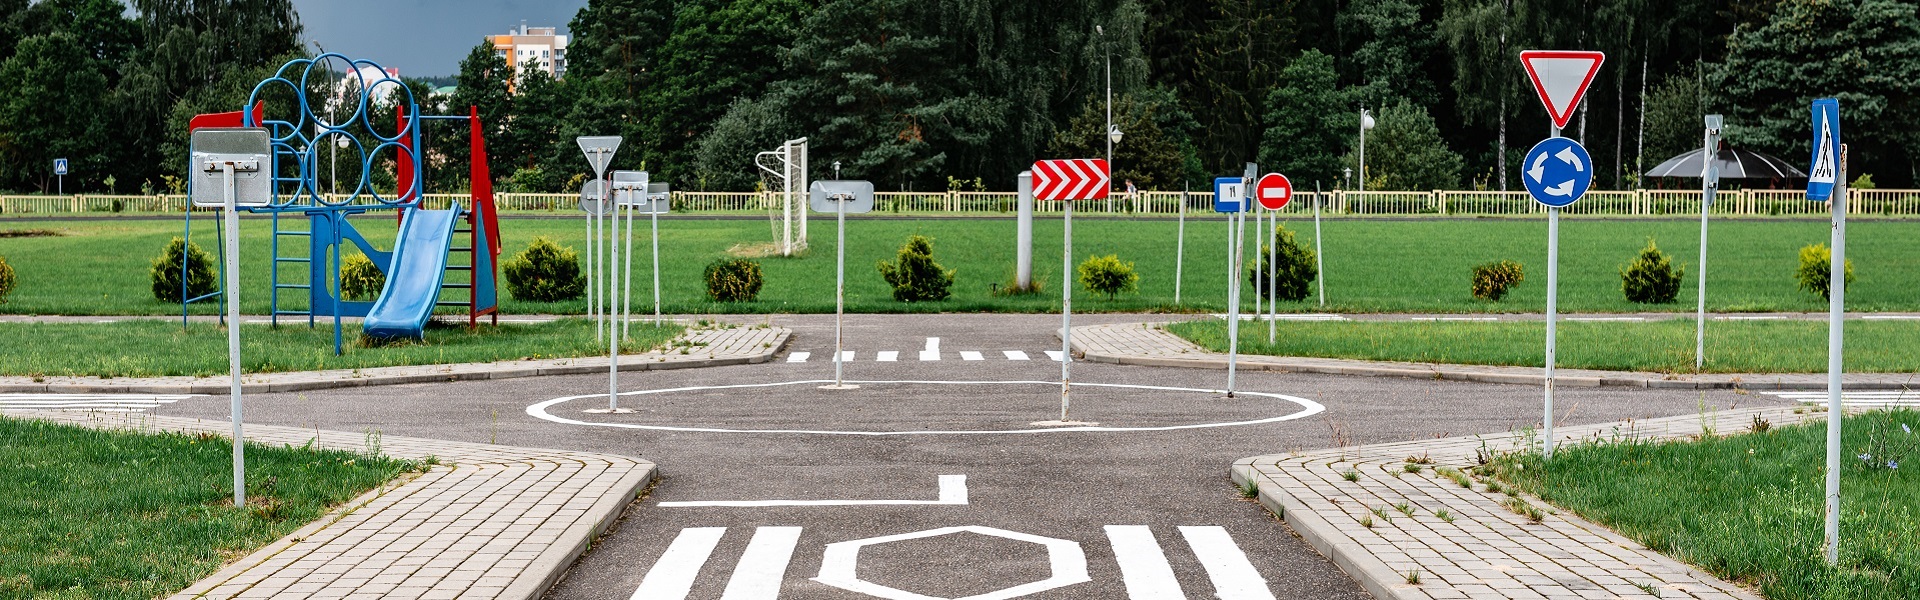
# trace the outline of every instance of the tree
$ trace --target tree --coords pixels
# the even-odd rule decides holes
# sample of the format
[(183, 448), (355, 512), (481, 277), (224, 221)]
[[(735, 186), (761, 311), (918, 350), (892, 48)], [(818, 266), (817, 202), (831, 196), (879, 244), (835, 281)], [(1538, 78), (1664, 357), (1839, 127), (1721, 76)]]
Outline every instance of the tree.
[[(1421, 191), (1452, 188), (1458, 184), (1463, 161), (1462, 157), (1448, 149), (1434, 121), (1423, 107), (1404, 101), (1399, 104), (1382, 110), (1377, 116), (1377, 125), (1368, 136), (1367, 190)], [(1359, 172), (1357, 150), (1346, 155), (1346, 163)]]
[[(483, 126), (489, 164), (489, 173), (497, 178), (511, 175), (514, 167), (529, 166), (531, 153), (510, 128), (516, 102), (510, 92), (515, 72), (489, 40), (484, 40), (471, 49), (468, 55), (461, 61), (456, 90), (448, 99), (449, 111), (464, 115), (476, 107)], [(470, 165), (471, 153), (468, 128), (462, 128), (444, 145), (451, 164)], [(525, 67), (534, 71), (537, 63)]]
[(676, 13), (673, 30), (662, 48), (657, 85), (650, 86), (645, 99), (648, 137), (654, 140), (657, 148), (650, 170), (654, 179), (686, 186), (693, 183), (695, 143), (720, 118), (735, 99), (755, 95), (781, 76), (779, 57), (782, 48), (793, 44), (800, 30), (800, 21), (812, 8), (805, 0), (702, 0), (683, 3)]
[(1838, 97), (1842, 108), (1853, 173), (1871, 173), (1886, 187), (1908, 187), (1916, 181), (1916, 154), (1908, 149), (1920, 142), (1920, 20), (1913, 3), (1894, 0), (1782, 0), (1763, 27), (1739, 29), (1728, 41), (1728, 60), (1712, 76), (1717, 97), (1729, 99), (1727, 138), (1737, 144), (1785, 156), (1803, 155), (1811, 137), (1808, 105), (1816, 97)]
[(1696, 78), (1686, 75), (1673, 74), (1667, 77), (1649, 96), (1646, 108), (1646, 125), (1645, 152), (1652, 160), (1647, 162), (1647, 169), (1667, 159), (1689, 151), (1702, 149), (1705, 111), (1702, 106), (1702, 91)]
[(28, 37), (20, 42), (14, 55), (0, 64), (0, 80), (9, 82), (9, 93), (0, 96), (0, 187), (33, 186), (44, 192), (52, 189), (51, 165), (54, 158), (68, 158), (76, 179), (98, 180), (110, 174), (105, 152), (107, 145), (106, 121), (102, 117), (102, 94), (107, 82), (81, 41), (68, 34), (58, 33)]
[[(651, 128), (645, 100), (660, 82), (660, 53), (673, 31), (676, 0), (589, 0), (568, 25), (572, 35), (567, 78), (580, 86), (567, 138), (579, 135), (619, 135), (626, 138), (612, 168), (638, 168), (650, 160), (660, 139)], [(584, 171), (584, 160), (575, 163)]]
[(1311, 48), (1293, 60), (1280, 74), (1280, 84), (1266, 98), (1266, 129), (1258, 161), (1271, 171), (1283, 173), (1303, 184), (1310, 181), (1338, 181), (1343, 167), (1338, 151), (1352, 143), (1353, 132), (1357, 130), (1357, 114), (1351, 109), (1355, 104), (1351, 90), (1340, 88), (1332, 57)]
[(1507, 126), (1511, 105), (1523, 105), (1526, 100), (1521, 92), (1525, 76), (1521, 71), (1513, 47), (1513, 0), (1449, 0), (1437, 29), (1446, 44), (1454, 66), (1452, 86), (1458, 111), (1468, 124), (1492, 125), (1497, 130), (1492, 151), (1497, 190), (1505, 191), (1509, 187)]
[[(517, 191), (564, 192), (565, 175), (564, 162), (558, 159), (578, 154), (577, 145), (572, 138), (563, 138), (561, 134), (565, 120), (572, 108), (571, 87), (561, 84), (535, 62), (522, 71), (516, 88), (511, 125), (513, 144), (521, 154), (507, 156), (497, 162), (510, 171), (501, 175), (515, 177)], [(490, 159), (494, 152), (493, 148), (488, 148)]]
[(796, 129), (786, 118), (786, 110), (775, 97), (763, 97), (755, 100), (735, 100), (723, 115), (695, 145), (695, 174), (691, 189), (699, 191), (718, 190), (752, 190), (762, 174), (752, 161), (757, 153), (772, 149), (783, 140), (791, 138)]
[(1348, 63), (1349, 81), (1355, 81), (1367, 106), (1390, 106), (1404, 99), (1422, 106), (1431, 106), (1439, 99), (1433, 83), (1422, 68), (1425, 61), (1436, 54), (1434, 29), (1431, 21), (1422, 18), (1422, 7), (1413, 0), (1353, 0), (1338, 16), (1335, 26), (1355, 33), (1360, 43), (1353, 44)]
[[(187, 121), (194, 113), (240, 111), (252, 89), (290, 57), (302, 53), (302, 26), (290, 0), (131, 0), (139, 28), (140, 49), (134, 53), (112, 101), (122, 119), (115, 132), (117, 145), (130, 152), (126, 163), (151, 170), (124, 180), (157, 179), (160, 174), (184, 174)], [(268, 119), (299, 121), (289, 102), (271, 102), (268, 109)]]
[[(1161, 126), (1155, 116), (1162, 111), (1177, 110), (1169, 94), (1156, 98), (1142, 98), (1129, 94), (1116, 98), (1113, 109), (1113, 125), (1123, 132), (1123, 142), (1113, 146), (1112, 182), (1117, 188), (1132, 180), (1142, 190), (1177, 189), (1188, 177), (1187, 169), (1191, 148)], [(1055, 136), (1050, 148), (1054, 157), (1104, 157), (1107, 143), (1105, 106), (1103, 97), (1091, 97), (1081, 114)]]

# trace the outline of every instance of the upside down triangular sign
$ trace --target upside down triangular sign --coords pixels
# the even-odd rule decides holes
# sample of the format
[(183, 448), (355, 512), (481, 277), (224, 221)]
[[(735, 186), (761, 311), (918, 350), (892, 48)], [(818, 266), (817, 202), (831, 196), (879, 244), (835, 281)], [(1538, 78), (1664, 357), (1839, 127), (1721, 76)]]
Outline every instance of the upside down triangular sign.
[(1565, 127), (1605, 59), (1604, 53), (1593, 51), (1553, 51), (1531, 50), (1521, 52), (1521, 59), (1537, 93), (1557, 128)]

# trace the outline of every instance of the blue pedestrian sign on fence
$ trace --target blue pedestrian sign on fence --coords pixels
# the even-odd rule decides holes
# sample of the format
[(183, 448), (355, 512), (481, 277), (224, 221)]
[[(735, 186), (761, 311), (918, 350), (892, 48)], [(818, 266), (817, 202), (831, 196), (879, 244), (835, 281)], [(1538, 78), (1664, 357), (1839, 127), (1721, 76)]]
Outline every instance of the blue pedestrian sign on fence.
[(1523, 183), (1534, 200), (1549, 207), (1565, 207), (1579, 199), (1589, 190), (1593, 177), (1592, 161), (1588, 152), (1576, 141), (1562, 137), (1554, 137), (1542, 141), (1528, 152), (1521, 166)]
[(56, 158), (54, 161), (54, 174), (61, 176), (68, 174), (68, 160), (65, 158)]
[(1248, 181), (1242, 177), (1219, 177), (1214, 180), (1214, 212), (1227, 213), (1245, 212), (1248, 207), (1247, 197)]
[(1810, 201), (1826, 202), (1830, 200), (1837, 183), (1839, 150), (1841, 145), (1841, 135), (1837, 98), (1816, 99), (1812, 105), (1812, 132), (1814, 141), (1807, 196)]

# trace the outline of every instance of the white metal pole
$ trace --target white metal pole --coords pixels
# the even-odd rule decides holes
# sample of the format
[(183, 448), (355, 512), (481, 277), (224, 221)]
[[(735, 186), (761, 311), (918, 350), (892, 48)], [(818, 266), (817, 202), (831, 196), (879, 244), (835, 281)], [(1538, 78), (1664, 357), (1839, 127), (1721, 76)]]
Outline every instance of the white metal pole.
[[(1364, 194), (1366, 177), (1366, 163), (1365, 158), (1366, 140), (1365, 133), (1367, 129), (1366, 122), (1368, 115), (1367, 109), (1362, 108), (1361, 113), (1359, 139), (1359, 151), (1360, 175), (1359, 184), (1355, 192)], [(1360, 212), (1364, 212), (1364, 195), (1357, 204)]]
[[(601, 274), (605, 267), (605, 261), (602, 253), (602, 214), (591, 214), (591, 233), (589, 239), (589, 278), (590, 286), (599, 293), (590, 295), (590, 313), (594, 321), (596, 341), (603, 341), (604, 327), (604, 312), (601, 308), (607, 294)], [(611, 196), (611, 188), (610, 184), (602, 190), (606, 195)], [(606, 211), (603, 203), (599, 208), (599, 213)]]
[(793, 201), (791, 185), (792, 169), (791, 143), (786, 143), (781, 147), (782, 173), (782, 188), (781, 193), (783, 206), (782, 213), (783, 222), (782, 233), (783, 237), (782, 250), (783, 256), (792, 256), (792, 229)]
[[(619, 274), (614, 267), (620, 264), (618, 255), (620, 242), (619, 229), (619, 202), (609, 202), (607, 209), (610, 213), (606, 238), (606, 287), (608, 291), (607, 314), (609, 353), (609, 395), (609, 410), (617, 410), (618, 364), (619, 348), (622, 337), (616, 317), (620, 307)], [(611, 178), (606, 189), (612, 191)], [(617, 197), (609, 193), (610, 200)]]
[[(1258, 261), (1260, 247), (1267, 242), (1261, 238), (1261, 234), (1266, 225), (1266, 215), (1264, 209), (1259, 212), (1254, 213), (1255, 219), (1254, 235), (1252, 241), (1252, 252)], [(1253, 295), (1255, 296), (1254, 313), (1256, 320), (1262, 315), (1267, 313), (1262, 307), (1261, 286), (1255, 285)], [(1253, 204), (1248, 210), (1259, 210)], [(1256, 267), (1255, 272), (1261, 270)]]
[(1722, 120), (1720, 115), (1707, 115), (1705, 119), (1706, 132), (1703, 147), (1703, 192), (1700, 219), (1700, 240), (1699, 263), (1697, 275), (1696, 348), (1696, 372), (1704, 370), (1704, 340), (1708, 243), (1709, 210), (1717, 192), (1718, 176), (1715, 160)]
[(592, 211), (588, 210), (585, 215), (585, 271), (587, 278), (586, 301), (587, 305), (586, 316), (589, 320), (596, 320), (596, 289), (597, 285), (594, 274), (595, 263), (594, 258), (595, 249), (594, 222)]
[(1230, 258), (1233, 265), (1229, 286), (1229, 302), (1230, 306), (1227, 321), (1229, 336), (1229, 358), (1227, 384), (1227, 398), (1235, 397), (1237, 368), (1237, 357), (1240, 323), (1240, 292), (1241, 288), (1239, 274), (1244, 263), (1244, 244), (1237, 241), (1244, 238), (1246, 199), (1240, 198), (1240, 209), (1235, 216), (1229, 216), (1230, 222), (1235, 223), (1234, 228), (1236, 239)]
[(846, 227), (845, 222), (845, 198), (833, 197), (836, 205), (837, 253), (837, 267), (835, 337), (834, 365), (835, 369), (835, 389), (841, 389), (845, 387), (843, 375), (843, 360), (844, 356), (843, 343), (844, 295)]
[(1269, 245), (1267, 256), (1268, 310), (1269, 332), (1269, 344), (1275, 344), (1277, 337), (1277, 311), (1276, 307), (1277, 297), (1276, 269), (1275, 258), (1277, 251), (1277, 212), (1269, 216), (1269, 231), (1267, 237)]
[(1545, 456), (1551, 457), (1553, 446), (1553, 422), (1554, 418), (1553, 397), (1555, 379), (1556, 347), (1558, 247), (1559, 207), (1548, 207), (1549, 245), (1546, 321), (1544, 421), (1545, 444), (1544, 449)]
[(1072, 361), (1071, 326), (1072, 256), (1071, 220), (1073, 200), (1064, 200), (1063, 219), (1063, 267), (1061, 283), (1062, 297), (1062, 353), (1061, 358), (1062, 378), (1061, 415), (1059, 420), (1063, 423), (1070, 422), (1070, 365)]
[(662, 207), (654, 205), (650, 202), (651, 241), (653, 258), (652, 265), (653, 284), (652, 286), (654, 306), (654, 325), (657, 327), (662, 325), (660, 261), (659, 244), (658, 215)]
[[(625, 340), (630, 334), (632, 291), (632, 275), (631, 264), (633, 257), (633, 218), (638, 206), (627, 206), (626, 211), (626, 221), (624, 225), (624, 260), (622, 269), (623, 287), (621, 295), (622, 300), (621, 337)], [(642, 201), (646, 200), (645, 189), (637, 191)]]
[(1318, 288), (1318, 298), (1320, 306), (1324, 309), (1326, 302), (1324, 290), (1324, 281), (1326, 274), (1323, 265), (1323, 253), (1321, 241), (1321, 190), (1320, 185), (1317, 180), (1313, 206), (1314, 214), (1315, 237), (1316, 280)]
[(1837, 565), (1839, 554), (1839, 534), (1841, 491), (1842, 429), (1843, 330), (1845, 283), (1845, 221), (1849, 196), (1847, 185), (1847, 145), (1840, 147), (1835, 189), (1830, 201), (1832, 217), (1831, 259), (1829, 277), (1830, 313), (1830, 328), (1828, 356), (1828, 409), (1825, 511), (1825, 557), (1829, 565)]
[(240, 320), (238, 232), (239, 226), (235, 194), (235, 167), (230, 161), (220, 164), (225, 187), (225, 276), (230, 379), (230, 407), (233, 433), (232, 444), (234, 507), (246, 507), (244, 464), (242, 374), (240, 351)]
[(1184, 183), (1177, 211), (1178, 217), (1176, 255), (1176, 271), (1174, 297), (1174, 304), (1178, 306), (1181, 302), (1181, 285), (1183, 277), (1184, 247), (1185, 214), (1187, 210), (1188, 190)]

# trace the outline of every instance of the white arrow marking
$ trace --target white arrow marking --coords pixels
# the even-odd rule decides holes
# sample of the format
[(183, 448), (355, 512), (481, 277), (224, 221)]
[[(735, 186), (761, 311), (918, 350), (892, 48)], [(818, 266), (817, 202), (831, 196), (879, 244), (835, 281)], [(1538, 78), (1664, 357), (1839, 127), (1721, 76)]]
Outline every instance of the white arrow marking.
[(702, 527), (683, 529), (656, 564), (650, 569), (631, 598), (635, 600), (679, 600), (687, 597), (700, 571), (726, 531), (725, 527)]
[(785, 574), (802, 531), (802, 527), (758, 527), (735, 569), (720, 600), (777, 600)]
[(1546, 192), (1550, 195), (1557, 196), (1571, 196), (1574, 190), (1575, 184), (1572, 180), (1568, 180), (1560, 185), (1555, 187), (1546, 188)]
[(1585, 172), (1584, 164), (1570, 146), (1563, 149), (1555, 156), (1570, 165), (1572, 165), (1577, 172)]
[(1528, 173), (1529, 177), (1538, 183), (1544, 183), (1543, 179), (1544, 175), (1544, 163), (1548, 157), (1544, 152), (1536, 158)]
[(1121, 526), (1107, 525), (1105, 529), (1121, 570), (1130, 600), (1186, 600), (1185, 596), (1158, 542), (1147, 526)]
[(1275, 600), (1266, 581), (1250, 563), (1245, 555), (1222, 526), (1181, 526), (1180, 531), (1207, 572), (1216, 590), (1216, 597), (1222, 600)]
[(770, 507), (874, 506), (883, 505), (968, 505), (968, 491), (965, 475), (940, 475), (938, 489), (938, 500), (776, 500), (754, 501), (690, 501), (660, 502), (659, 507), (718, 507), (741, 508)]

